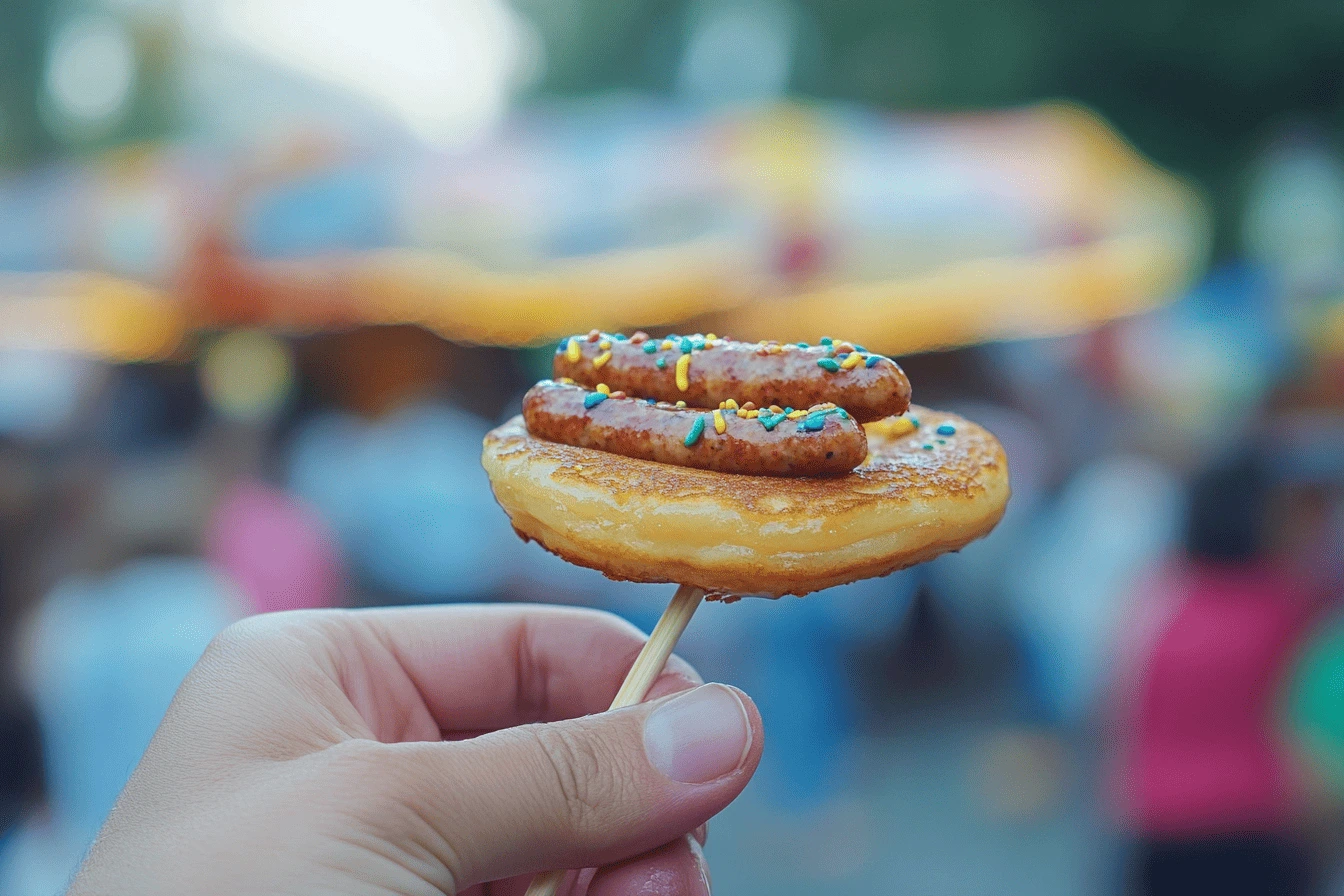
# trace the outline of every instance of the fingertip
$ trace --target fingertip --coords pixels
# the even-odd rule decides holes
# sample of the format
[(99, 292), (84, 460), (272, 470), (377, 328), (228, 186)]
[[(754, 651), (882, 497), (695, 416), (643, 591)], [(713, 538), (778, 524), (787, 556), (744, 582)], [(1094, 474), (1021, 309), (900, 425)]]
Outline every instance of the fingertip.
[(638, 894), (653, 893), (670, 896), (709, 896), (711, 891), (708, 870), (699, 847), (692, 836), (684, 836), (664, 846), (626, 861), (599, 869), (588, 887), (587, 896), (634, 896)]

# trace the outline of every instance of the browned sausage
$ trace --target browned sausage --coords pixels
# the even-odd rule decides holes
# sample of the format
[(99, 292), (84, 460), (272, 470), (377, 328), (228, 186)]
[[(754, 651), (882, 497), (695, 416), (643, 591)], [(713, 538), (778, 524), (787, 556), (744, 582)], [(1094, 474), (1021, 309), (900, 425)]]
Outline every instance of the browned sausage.
[(909, 381), (895, 361), (842, 342), (805, 347), (795, 344), (745, 343), (697, 335), (657, 339), (638, 333), (631, 337), (593, 332), (561, 341), (554, 358), (553, 376), (569, 378), (592, 389), (601, 383), (634, 396), (670, 401), (684, 400), (689, 406), (714, 408), (727, 399), (758, 405), (803, 408), (830, 401), (845, 409), (861, 423), (903, 413), (908, 409), (911, 393)]
[(799, 417), (767, 412), (758, 417), (740, 416), (732, 410), (711, 411), (678, 408), (668, 403), (649, 404), (649, 400), (623, 397), (618, 391), (612, 397), (577, 386), (544, 380), (528, 391), (523, 402), (523, 417), (529, 433), (537, 438), (653, 461), (722, 472), (780, 476), (822, 476), (848, 473), (868, 456), (865, 432), (849, 414), (833, 406), (820, 406)]

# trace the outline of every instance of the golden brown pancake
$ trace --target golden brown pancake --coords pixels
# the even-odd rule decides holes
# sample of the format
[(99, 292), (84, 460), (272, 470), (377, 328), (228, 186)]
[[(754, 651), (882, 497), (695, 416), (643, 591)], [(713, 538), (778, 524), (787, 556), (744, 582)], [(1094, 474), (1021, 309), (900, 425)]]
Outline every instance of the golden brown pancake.
[(895, 571), (958, 549), (989, 532), (1001, 517), (1009, 495), (1007, 461), (999, 442), (984, 429), (955, 415), (912, 407), (917, 430), (902, 417), (866, 424), (870, 457), (849, 475), (831, 478), (788, 478), (736, 475), (669, 465), (541, 440), (530, 435), (518, 416), (486, 435), (482, 459), (496, 496), (519, 535), (576, 564), (596, 569), (615, 580), (696, 585), (714, 595), (797, 595)]

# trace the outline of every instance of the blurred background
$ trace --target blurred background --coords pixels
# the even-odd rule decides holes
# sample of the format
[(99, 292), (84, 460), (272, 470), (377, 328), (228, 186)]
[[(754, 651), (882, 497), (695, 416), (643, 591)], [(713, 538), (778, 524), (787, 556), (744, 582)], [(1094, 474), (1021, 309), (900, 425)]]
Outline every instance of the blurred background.
[(920, 403), (963, 412), (998, 434), (1010, 457), (1014, 496), (1002, 525), (987, 540), (920, 568), (799, 599), (706, 605), (679, 649), (707, 676), (740, 685), (758, 700), (770, 735), (764, 763), (748, 792), (713, 824), (708, 849), (718, 893), (1344, 893), (1344, 627), (1338, 621), (1344, 545), (1344, 7), (1308, 2), (1066, 4), (1062, 2), (739, 0), (8, 0), (0, 33), (0, 894), (46, 896), (62, 890), (187, 670), (214, 633), (241, 615), (291, 608), (520, 599), (602, 606), (651, 627), (672, 588), (608, 582), (516, 540), (479, 467), (480, 439), (549, 368), (554, 339), (595, 326), (813, 341), (826, 334), (900, 356)]

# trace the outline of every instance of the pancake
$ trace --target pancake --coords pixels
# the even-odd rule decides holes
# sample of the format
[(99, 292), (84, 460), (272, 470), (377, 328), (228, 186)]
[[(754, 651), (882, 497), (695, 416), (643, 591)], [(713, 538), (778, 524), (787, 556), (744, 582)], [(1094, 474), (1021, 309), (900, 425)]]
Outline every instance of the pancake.
[(519, 535), (570, 561), (619, 580), (695, 585), (718, 597), (798, 595), (898, 570), (955, 550), (988, 533), (1001, 518), (1009, 495), (1007, 462), (1002, 447), (988, 431), (956, 415), (912, 407), (918, 429), (902, 416), (866, 424), (870, 455), (854, 472), (834, 478), (784, 478), (728, 474), (664, 464), (534, 438), (518, 416), (486, 435), (482, 459), (496, 497)]

